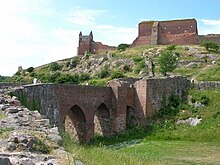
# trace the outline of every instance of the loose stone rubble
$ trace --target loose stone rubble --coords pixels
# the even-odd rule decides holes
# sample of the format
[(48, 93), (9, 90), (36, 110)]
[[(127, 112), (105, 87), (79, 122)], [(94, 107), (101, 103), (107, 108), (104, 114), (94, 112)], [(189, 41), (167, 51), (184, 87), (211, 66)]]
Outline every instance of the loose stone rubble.
[[(15, 96), (11, 97), (8, 90), (4, 89), (0, 89), (0, 165), (60, 165), (68, 163), (69, 164), (74, 164), (72, 160), (68, 160), (68, 154), (61, 145), (62, 143), (62, 139), (58, 131), (58, 127), (51, 127), (49, 123), (49, 119), (44, 119), (38, 111), (31, 111), (20, 104), (22, 103), (18, 100)], [(35, 146), (41, 146), (42, 148), (37, 147)], [(48, 147), (44, 147), (47, 145)], [(67, 161), (66, 163), (65, 158)]]

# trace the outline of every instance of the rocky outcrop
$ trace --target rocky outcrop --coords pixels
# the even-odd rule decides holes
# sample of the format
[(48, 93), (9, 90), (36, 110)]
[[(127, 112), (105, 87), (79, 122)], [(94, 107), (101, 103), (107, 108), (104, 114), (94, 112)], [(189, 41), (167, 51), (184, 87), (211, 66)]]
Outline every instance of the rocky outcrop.
[(65, 157), (66, 159), (68, 154), (61, 145), (62, 143), (62, 139), (58, 131), (57, 127), (52, 127), (49, 123), (49, 119), (44, 119), (38, 111), (31, 111), (27, 108), (21, 105), (20, 101), (14, 96), (12, 97), (7, 94), (11, 93), (6, 89), (1, 89), (0, 92), (0, 164), (3, 165), (52, 165), (65, 164)]

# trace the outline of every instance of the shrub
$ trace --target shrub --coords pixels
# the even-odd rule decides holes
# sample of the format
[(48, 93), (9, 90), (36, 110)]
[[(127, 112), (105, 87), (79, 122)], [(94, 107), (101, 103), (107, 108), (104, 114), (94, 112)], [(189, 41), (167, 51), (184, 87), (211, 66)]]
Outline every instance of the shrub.
[(211, 49), (212, 50), (218, 50), (219, 48), (219, 47), (218, 43), (217, 43), (210, 41), (205, 41), (201, 43), (202, 44), (200, 45), (205, 47), (207, 51)]
[(30, 73), (34, 71), (34, 68), (32, 67), (30, 67), (26, 70)]
[(88, 83), (89, 85), (98, 86), (105, 86), (107, 82), (107, 80), (103, 79), (92, 79), (94, 80), (89, 80)]
[(140, 62), (140, 61), (144, 61), (144, 58), (139, 56), (137, 57), (133, 57), (133, 60), (136, 64)]
[(109, 76), (110, 75), (109, 71), (105, 68), (103, 68), (100, 72), (99, 74), (98, 72), (98, 78), (105, 78)]
[(79, 82), (79, 76), (77, 75), (65, 74), (61, 74), (60, 77), (59, 76), (56, 80), (56, 83), (65, 84), (78, 84)]
[(117, 48), (118, 50), (123, 51), (130, 46), (128, 45), (130, 44), (126, 44), (122, 43), (123, 44), (119, 44)]
[(50, 147), (41, 140), (37, 138), (36, 139), (36, 140), (34, 144), (33, 143), (33, 148), (35, 151), (39, 151), (45, 154), (47, 154), (51, 152), (52, 148)]
[(122, 71), (117, 70), (115, 71), (113, 71), (111, 75), (111, 79), (122, 78), (126, 76), (121, 72)]
[(171, 51), (165, 50), (167, 51), (165, 51), (160, 54), (159, 61), (158, 60), (160, 67), (160, 72), (164, 75), (166, 75), (168, 71), (169, 72), (173, 71), (176, 68), (177, 64), (177, 59), (175, 54)]
[(61, 69), (61, 67), (57, 62), (53, 62), (49, 65), (50, 71), (56, 71)]
[(81, 59), (77, 56), (76, 56), (72, 58), (69, 65), (70, 68), (74, 68), (79, 64), (80, 60)]
[(61, 73), (60, 72), (56, 72), (54, 73), (49, 76), (48, 77), (48, 82), (53, 83), (55, 83), (58, 78), (60, 77)]
[(137, 74), (140, 73), (141, 70), (145, 68), (146, 70), (146, 65), (144, 61), (140, 61), (136, 66), (135, 70), (133, 71)]
[(81, 82), (82, 82), (86, 81), (90, 79), (90, 75), (87, 73), (82, 73), (81, 75), (80, 73), (79, 80)]
[(173, 51), (176, 49), (176, 45), (170, 45), (166, 47), (166, 50)]

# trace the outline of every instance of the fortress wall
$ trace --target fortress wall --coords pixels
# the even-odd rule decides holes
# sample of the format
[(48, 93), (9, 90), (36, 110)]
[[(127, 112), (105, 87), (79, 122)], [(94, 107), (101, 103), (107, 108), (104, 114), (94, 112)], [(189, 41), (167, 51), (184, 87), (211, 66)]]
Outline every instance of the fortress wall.
[(167, 21), (163, 21), (159, 22), (159, 29), (158, 44), (161, 45), (176, 44), (180, 45), (184, 45), (197, 44), (197, 24), (195, 19), (191, 19), (187, 20), (181, 20)]
[(91, 47), (91, 53), (93, 53), (96, 54), (94, 53), (104, 52), (114, 49), (115, 47), (102, 44), (101, 42), (92, 42)]
[(138, 36), (151, 36), (152, 32), (152, 28), (154, 21), (150, 21), (148, 22), (143, 22), (139, 23), (138, 28)]
[(198, 38), (199, 43), (201, 43), (203, 41), (210, 41), (215, 42), (220, 44), (220, 35), (218, 34), (209, 34), (207, 35), (199, 35)]

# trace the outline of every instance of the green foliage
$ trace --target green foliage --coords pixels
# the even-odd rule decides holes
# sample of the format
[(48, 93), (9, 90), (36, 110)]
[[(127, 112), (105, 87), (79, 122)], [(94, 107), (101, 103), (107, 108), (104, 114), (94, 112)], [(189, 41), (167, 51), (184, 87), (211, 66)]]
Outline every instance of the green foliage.
[(199, 102), (205, 105), (207, 105), (208, 104), (210, 100), (208, 96), (206, 96), (203, 92), (195, 90), (192, 90), (191, 93), (191, 101), (192, 103)]
[(0, 110), (0, 120), (6, 117)]
[(55, 72), (51, 74), (47, 77), (48, 80), (47, 81), (51, 83), (53, 83), (57, 82), (57, 79), (61, 76), (61, 72)]
[(71, 68), (75, 68), (80, 62), (80, 58), (78, 56), (74, 56), (71, 60), (69, 66)]
[(129, 44), (127, 44), (121, 43), (123, 44), (119, 44), (117, 48), (117, 49), (121, 51), (125, 51), (125, 49), (129, 47)]
[(171, 72), (176, 68), (177, 64), (177, 58), (175, 54), (171, 51), (165, 51), (161, 53), (158, 61), (160, 66), (160, 72), (164, 75), (168, 74), (167, 73), (167, 72)]
[(134, 68), (134, 72), (137, 74), (140, 73), (141, 70), (146, 69), (146, 66), (145, 61), (139, 61), (136, 65), (135, 70)]
[(170, 45), (166, 47), (166, 50), (171, 51), (177, 50), (176, 49), (176, 45)]
[(90, 79), (90, 75), (87, 73), (82, 73), (81, 75), (80, 73), (79, 80), (81, 82), (82, 82), (86, 81)]
[(66, 74), (62, 74), (56, 79), (56, 83), (63, 84), (78, 84), (79, 82), (79, 76), (77, 75)]
[(219, 65), (215, 65), (211, 67), (210, 67), (203, 71), (199, 73), (198, 74), (196, 78), (197, 80), (202, 81), (220, 81), (220, 65), (218, 64)]
[(30, 67), (26, 70), (30, 73), (34, 71), (34, 67)]
[(9, 135), (10, 131), (14, 130), (12, 129), (14, 128), (0, 128), (0, 139), (7, 139)]
[(56, 71), (61, 69), (63, 67), (61, 66), (56, 62), (52, 62), (49, 66), (50, 71)]
[(174, 95), (171, 95), (168, 99), (167, 101), (166, 97), (163, 97), (162, 104), (163, 108), (161, 109), (160, 110), (157, 115), (157, 117), (163, 118), (167, 118), (175, 116), (179, 113), (180, 108), (179, 108), (181, 101), (181, 100), (178, 96)]
[(111, 75), (111, 79), (114, 79), (126, 77), (125, 76), (120, 70), (116, 70), (112, 72)]
[(41, 140), (38, 138), (34, 139), (36, 140), (34, 144), (33, 143), (33, 148), (35, 151), (39, 151), (45, 154), (49, 154), (52, 150), (52, 148), (50, 147)]
[(131, 72), (132, 70), (130, 66), (131, 65), (126, 64), (123, 66), (123, 70), (126, 72)]
[(137, 57), (133, 57), (133, 60), (136, 64), (142, 61), (144, 61), (144, 58), (139, 56), (135, 56)]
[(105, 79), (91, 79), (93, 80), (89, 80), (88, 83), (89, 85), (98, 86), (106, 86), (107, 80)]
[(219, 47), (218, 43), (210, 41), (205, 41), (201, 43), (202, 44), (200, 45), (205, 47), (207, 51), (212, 50), (218, 50), (219, 48)]
[(110, 74), (107, 68), (104, 67), (98, 74), (98, 78), (105, 78), (109, 76)]

